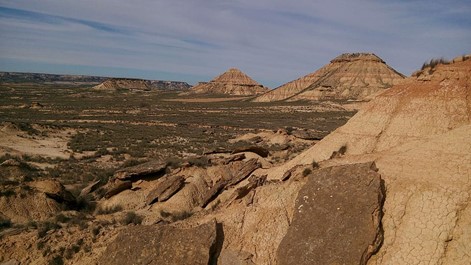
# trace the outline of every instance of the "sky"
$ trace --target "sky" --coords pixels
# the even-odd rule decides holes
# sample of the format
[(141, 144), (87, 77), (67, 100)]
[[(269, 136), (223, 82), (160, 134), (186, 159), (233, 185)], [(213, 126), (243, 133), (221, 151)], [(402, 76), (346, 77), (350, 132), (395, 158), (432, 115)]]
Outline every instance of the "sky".
[(200, 81), (208, 81), (232, 67), (238, 68), (263, 85), (273, 88), (317, 70), (342, 53), (351, 52), (373, 52), (399, 72), (409, 75), (429, 59), (443, 57), (449, 59), (471, 52), (471, 0), (375, 0), (154, 0), (0, 0), (0, 71), (31, 72), (66, 74), (78, 74), (183, 81), (194, 84)]

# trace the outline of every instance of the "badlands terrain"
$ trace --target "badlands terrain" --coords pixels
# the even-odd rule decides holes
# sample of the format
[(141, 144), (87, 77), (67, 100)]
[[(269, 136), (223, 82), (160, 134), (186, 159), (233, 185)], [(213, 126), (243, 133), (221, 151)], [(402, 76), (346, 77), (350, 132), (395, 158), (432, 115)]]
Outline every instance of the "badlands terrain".
[(357, 53), (341, 55), (319, 70), (269, 91), (240, 70), (232, 68), (208, 82), (203, 82), (190, 89), (182, 82), (88, 77), (72, 78), (2, 73), (0, 90), (0, 264), (471, 264), (471, 56), (460, 56), (449, 62), (442, 60), (432, 61), (409, 77), (403, 76), (374, 54)]

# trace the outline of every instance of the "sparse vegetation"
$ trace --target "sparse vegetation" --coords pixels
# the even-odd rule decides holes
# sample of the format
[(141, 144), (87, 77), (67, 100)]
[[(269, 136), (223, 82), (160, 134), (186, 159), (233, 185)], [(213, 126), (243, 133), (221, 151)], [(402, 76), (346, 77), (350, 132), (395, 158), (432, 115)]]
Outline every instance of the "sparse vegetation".
[(4, 218), (0, 217), (0, 230), (3, 229), (8, 228), (12, 226), (12, 223), (10, 219), (6, 218)]
[(107, 207), (98, 207), (95, 212), (95, 213), (99, 215), (103, 215), (115, 213), (121, 211), (123, 208), (119, 205), (113, 205), (115, 206)]
[(302, 173), (303, 176), (305, 177), (312, 173), (312, 170), (309, 168), (305, 168)]
[(15, 195), (16, 194), (14, 190), (12, 189), (8, 189), (0, 191), (0, 197), (10, 197)]
[(424, 63), (421, 68), (421, 70), (428, 68), (434, 69), (437, 65), (442, 64), (449, 64), (449, 61), (447, 60), (442, 57), (443, 58), (434, 58), (427, 62), (424, 62)]
[(93, 201), (90, 195), (85, 195), (87, 196), (77, 196), (76, 198), (75, 209), (79, 211), (84, 212), (90, 213), (94, 211), (96, 207), (96, 202)]
[(63, 258), (60, 256), (57, 255), (53, 257), (48, 263), (50, 265), (63, 265), (64, 263)]
[(319, 165), (317, 161), (316, 163), (315, 159), (312, 163), (312, 168), (315, 169), (319, 168)]
[[(96, 201), (104, 190), (104, 186), (117, 170), (153, 160), (168, 161), (169, 171), (186, 164), (204, 168), (213, 165), (204, 153), (209, 150), (233, 150), (239, 145), (257, 145), (283, 154), (274, 159), (285, 160), (285, 154), (292, 155), (305, 147), (294, 144), (267, 144), (264, 138), (258, 136), (248, 141), (233, 143), (228, 140), (241, 134), (263, 130), (277, 131), (283, 128), (290, 134), (301, 127), (318, 131), (320, 135), (325, 135), (345, 122), (354, 113), (345, 111), (316, 111), (318, 105), (295, 102), (267, 103), (258, 103), (239, 101), (227, 102), (183, 103), (162, 100), (175, 97), (177, 93), (132, 93), (125, 91), (102, 93), (79, 87), (33, 86), (22, 84), (0, 91), (0, 114), (4, 122), (12, 122), (20, 131), (17, 137), (41, 141), (45, 136), (58, 138), (58, 144), (62, 145), (61, 138), (67, 140), (71, 158), (51, 158), (39, 155), (5, 155), (0, 157), (0, 163), (10, 159), (13, 166), (5, 166), (5, 176), (12, 170), (19, 171), (18, 178), (0, 176), (1, 181), (0, 198), (5, 201), (5, 197), (26, 196), (32, 193), (22, 182), (50, 178), (59, 180), (77, 198), (75, 205), (69, 205), (60, 213), (46, 221), (33, 220), (22, 227), (30, 231), (34, 228), (37, 234), (36, 247), (50, 264), (70, 263), (79, 251), (90, 252), (92, 242), (109, 231), (108, 226), (141, 224), (144, 217), (133, 211), (123, 212), (122, 207), (96, 208)], [(175, 210), (175, 212), (160, 212), (165, 221), (173, 222), (186, 219), (192, 216), (193, 212)], [(98, 180), (102, 180), (90, 195), (79, 196), (83, 188)], [(28, 106), (35, 101), (40, 101), (46, 108), (18, 108), (23, 104)], [(0, 220), (0, 229), (12, 226), (10, 220)], [(78, 242), (70, 241), (78, 234), (86, 241)], [(117, 213), (116, 219), (97, 215)], [(56, 238), (65, 234), (63, 244), (57, 244)], [(219, 198), (212, 206), (218, 208)], [(294, 112), (300, 119), (292, 119)], [(226, 158), (222, 156), (216, 161), (222, 161)], [(13, 97), (16, 105), (11, 104)]]
[(132, 224), (138, 225), (142, 223), (143, 219), (143, 217), (139, 215), (132, 211), (130, 211), (126, 213), (124, 217), (121, 221), (121, 224), (125, 225)]
[(58, 223), (46, 221), (38, 224), (38, 229), (37, 234), (38, 238), (42, 238), (46, 235), (48, 231), (56, 229), (61, 227), (57, 224)]
[(64, 215), (64, 214), (61, 213), (55, 216), (55, 221), (59, 223), (68, 223), (66, 222), (70, 221), (71, 218)]
[(172, 222), (173, 222), (186, 219), (192, 216), (193, 214), (193, 213), (189, 211), (173, 212), (169, 212), (162, 210), (160, 212), (161, 217), (165, 218)]
[(342, 145), (339, 149), (338, 152), (340, 155), (344, 155), (345, 154), (347, 150), (347, 146), (346, 145)]
[(339, 149), (338, 151), (334, 151), (331, 156), (330, 159), (337, 158), (345, 154), (347, 150), (347, 146), (346, 145), (342, 145)]
[(188, 218), (192, 216), (193, 213), (188, 211), (184, 211), (180, 212), (177, 212), (172, 214), (172, 221), (174, 221), (183, 220)]
[(201, 157), (197, 157), (189, 158), (187, 162), (194, 166), (201, 167), (205, 168), (206, 167), (211, 165), (211, 162), (207, 157), (203, 156)]

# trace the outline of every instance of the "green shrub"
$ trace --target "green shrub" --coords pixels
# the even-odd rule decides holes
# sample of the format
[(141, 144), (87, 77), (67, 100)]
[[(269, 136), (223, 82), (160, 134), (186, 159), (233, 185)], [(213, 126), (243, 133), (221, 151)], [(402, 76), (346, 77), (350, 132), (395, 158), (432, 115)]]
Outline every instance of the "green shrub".
[(45, 236), (46, 235), (48, 231), (56, 229), (61, 227), (56, 223), (54, 223), (46, 221), (47, 222), (40, 223), (38, 226), (38, 230), (37, 232), (38, 238), (41, 238)]
[(70, 218), (66, 216), (61, 213), (57, 215), (56, 214), (55, 220), (56, 222), (63, 223), (67, 223), (70, 219)]
[(16, 194), (14, 190), (10, 189), (6, 189), (8, 190), (0, 191), (0, 197), (10, 197), (15, 195)]
[(53, 257), (48, 263), (50, 265), (63, 265), (64, 263), (63, 258), (61, 256), (57, 256), (57, 255)]
[(188, 211), (184, 211), (180, 212), (176, 212), (172, 214), (172, 219), (171, 217), (172, 221), (174, 221), (183, 220), (188, 218), (192, 216), (193, 213)]
[(345, 154), (347, 150), (347, 147), (348, 146), (344, 145), (340, 147), (338, 151), (339, 154), (344, 155)]
[(192, 216), (193, 214), (193, 213), (188, 211), (176, 212), (169, 212), (162, 210), (160, 212), (161, 217), (169, 219), (173, 222), (186, 219)]
[(1, 218), (0, 216), (0, 229), (7, 228), (11, 227), (12, 225), (12, 224), (11, 220), (6, 218)]
[(203, 157), (199, 157), (189, 158), (188, 161), (191, 165), (198, 167), (200, 167), (204, 168), (211, 165), (211, 162), (209, 158), (204, 156)]
[(41, 241), (38, 241), (36, 244), (36, 248), (39, 250), (43, 249), (45, 245), (45, 242)]
[(134, 212), (130, 211), (131, 212), (127, 212), (124, 217), (121, 221), (121, 224), (126, 225), (133, 223), (132, 224), (138, 225), (142, 223), (143, 217), (138, 215)]
[(121, 211), (123, 209), (122, 206), (118, 205), (114, 205), (116, 206), (108, 207), (98, 207), (95, 212), (98, 215), (103, 215), (110, 214)]
[(437, 65), (442, 64), (449, 64), (449, 61), (443, 58), (443, 57), (441, 58), (434, 58), (427, 62), (424, 62), (424, 63), (421, 68), (421, 70), (425, 70), (423, 69), (430, 67), (432, 69), (436, 67)]
[(91, 230), (91, 232), (94, 237), (98, 235), (101, 229), (101, 227), (99, 226), (94, 226)]
[(138, 165), (142, 163), (143, 162), (138, 161), (140, 160), (134, 159), (129, 159), (127, 160), (122, 164), (122, 168), (130, 167)]
[(172, 158), (167, 159), (167, 163), (168, 167), (173, 168), (177, 168), (181, 167), (183, 160), (180, 158), (174, 157), (170, 157)]
[(312, 170), (309, 168), (305, 168), (302, 173), (302, 174), (304, 177), (307, 176), (312, 173)]
[(96, 202), (92, 201), (92, 199), (90, 195), (85, 195), (87, 196), (78, 196), (75, 203), (75, 209), (78, 211), (90, 213), (94, 211), (96, 207)]

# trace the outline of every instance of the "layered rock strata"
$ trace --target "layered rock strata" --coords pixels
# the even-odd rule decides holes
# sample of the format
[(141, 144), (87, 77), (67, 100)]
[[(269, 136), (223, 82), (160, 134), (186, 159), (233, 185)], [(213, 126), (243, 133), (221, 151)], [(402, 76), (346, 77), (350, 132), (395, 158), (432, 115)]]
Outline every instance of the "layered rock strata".
[(363, 100), (381, 91), (401, 82), (405, 77), (389, 66), (380, 58), (374, 54), (370, 53), (347, 53), (339, 56), (334, 59), (327, 65), (312, 73), (290, 82), (283, 85), (256, 98), (255, 102), (265, 102), (285, 100), (293, 101), (300, 100), (344, 99), (352, 99)]
[(202, 82), (195, 86), (191, 88), (191, 93), (195, 93), (200, 94), (204, 93), (215, 94), (224, 94), (233, 95), (250, 96), (264, 93), (269, 90), (261, 85), (238, 69), (232, 68), (224, 73), (218, 76), (209, 82)]

